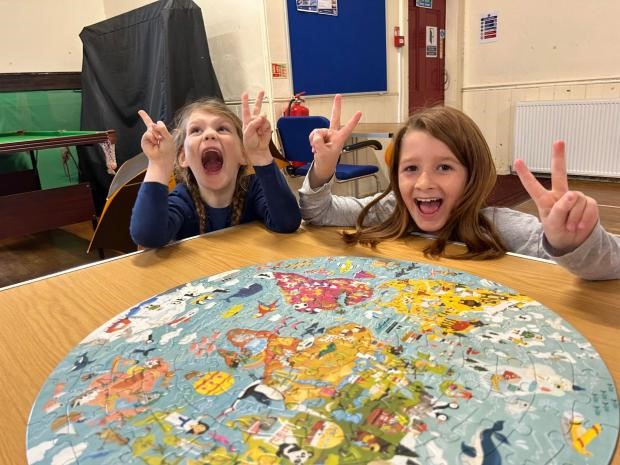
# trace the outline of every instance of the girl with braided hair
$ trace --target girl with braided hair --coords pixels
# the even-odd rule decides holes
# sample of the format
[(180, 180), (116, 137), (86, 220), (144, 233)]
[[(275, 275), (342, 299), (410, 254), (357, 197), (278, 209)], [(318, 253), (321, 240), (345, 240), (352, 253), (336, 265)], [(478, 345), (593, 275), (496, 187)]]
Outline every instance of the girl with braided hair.
[[(271, 125), (265, 116), (260, 114), (264, 91), (258, 94), (253, 110), (251, 110), (247, 93), (242, 94), (242, 121), (220, 100), (209, 98), (200, 99), (183, 107), (175, 119), (175, 129), (172, 135), (162, 121), (154, 122), (144, 110), (138, 112), (147, 127), (140, 144), (148, 160), (148, 167), (133, 209), (130, 227), (131, 236), (136, 244), (151, 248), (163, 246), (169, 242), (243, 223), (259, 220), (275, 232), (292, 233), (300, 226), (301, 218), (296, 199), (270, 153)], [(168, 184), (174, 172), (177, 184), (173, 191), (168, 194)], [(248, 167), (248, 163), (252, 165), (253, 174)]]

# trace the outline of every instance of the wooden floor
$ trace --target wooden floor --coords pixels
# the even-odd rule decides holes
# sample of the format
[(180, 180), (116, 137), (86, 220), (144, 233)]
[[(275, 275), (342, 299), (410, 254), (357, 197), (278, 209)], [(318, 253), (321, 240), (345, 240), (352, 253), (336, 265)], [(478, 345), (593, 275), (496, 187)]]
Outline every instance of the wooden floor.
[[(35, 234), (11, 238), (0, 241), (0, 288), (13, 284), (101, 260), (98, 251), (86, 252), (88, 248), (93, 232), (93, 225), (89, 222), (85, 222)], [(121, 254), (111, 250), (104, 250), (104, 258), (110, 258)]]
[[(97, 252), (86, 253), (93, 230), (91, 223), (81, 223), (60, 229), (37, 234), (7, 239), (0, 242), (0, 287), (2, 287), (100, 260)], [(620, 182), (605, 182), (569, 180), (570, 189), (580, 190), (597, 200), (602, 224), (610, 232), (620, 235)], [(513, 190), (514, 179), (506, 179), (505, 183), (509, 189), (508, 193), (497, 198), (496, 205), (508, 206), (520, 211), (537, 214), (534, 204), (531, 200), (524, 200), (527, 196)], [(105, 254), (106, 258), (120, 254), (106, 250)]]

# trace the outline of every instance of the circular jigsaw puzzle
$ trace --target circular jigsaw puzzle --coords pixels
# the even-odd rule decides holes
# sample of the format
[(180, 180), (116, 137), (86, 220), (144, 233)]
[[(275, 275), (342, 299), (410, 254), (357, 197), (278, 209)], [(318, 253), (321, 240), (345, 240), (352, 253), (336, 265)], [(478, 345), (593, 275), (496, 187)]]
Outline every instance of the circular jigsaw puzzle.
[(614, 451), (619, 427), (618, 399), (611, 376), (596, 350), (562, 318), (532, 299), (494, 282), (452, 269), (418, 263), (358, 257), (325, 257), (290, 260), (248, 267), (200, 279), (151, 298), (107, 322), (77, 345), (50, 375), (33, 406), (27, 432), (27, 456), (30, 464), (261, 464), (522, 464), (608, 463)]

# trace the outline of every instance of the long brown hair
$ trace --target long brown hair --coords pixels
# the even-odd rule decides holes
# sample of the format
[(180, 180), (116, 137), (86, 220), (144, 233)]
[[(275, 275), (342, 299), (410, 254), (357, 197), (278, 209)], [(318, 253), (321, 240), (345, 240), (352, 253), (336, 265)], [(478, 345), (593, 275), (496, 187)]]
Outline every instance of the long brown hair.
[[(222, 101), (216, 98), (206, 97), (187, 104), (178, 111), (175, 117), (174, 124), (175, 129), (174, 137), (177, 153), (175, 168), (175, 182), (186, 184), (195, 206), (199, 222), (200, 234), (205, 232), (208, 217), (204, 203), (201, 197), (198, 184), (194, 175), (190, 169), (179, 164), (179, 156), (182, 152), (186, 134), (188, 118), (195, 112), (199, 111), (213, 114), (224, 117), (231, 121), (240, 140), (243, 151), (243, 134), (242, 123), (238, 116)], [(232, 200), (232, 206), (231, 225), (239, 224), (243, 210), (247, 188), (251, 174), (249, 173), (246, 165), (242, 165), (238, 172)]]
[[(384, 240), (401, 237), (413, 232), (422, 232), (413, 220), (402, 198), (399, 187), (399, 164), (404, 137), (411, 131), (423, 131), (444, 143), (467, 170), (468, 177), (461, 201), (455, 208), (446, 224), (436, 236), (436, 240), (423, 250), (426, 255), (463, 259), (482, 259), (495, 258), (504, 254), (506, 250), (494, 226), (481, 212), (495, 184), (496, 178), (496, 171), (489, 147), (476, 123), (469, 117), (459, 110), (444, 105), (417, 110), (394, 136), (394, 147), (392, 161), (389, 168), (390, 182), (386, 190), (363, 209), (358, 218), (355, 232), (342, 232), (343, 238), (347, 243), (360, 243), (373, 246)], [(391, 192), (395, 194), (396, 204), (393, 212), (383, 224), (363, 226), (368, 212), (383, 198)], [(447, 241), (457, 241), (465, 243), (467, 249), (464, 253), (453, 254), (446, 252)]]

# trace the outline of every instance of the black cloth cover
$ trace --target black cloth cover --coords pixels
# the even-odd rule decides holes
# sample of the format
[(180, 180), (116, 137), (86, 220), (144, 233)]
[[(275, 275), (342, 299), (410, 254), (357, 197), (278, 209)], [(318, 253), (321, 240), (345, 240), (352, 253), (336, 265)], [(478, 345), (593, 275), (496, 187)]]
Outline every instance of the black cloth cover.
[[(190, 0), (161, 0), (84, 28), (80, 34), (83, 46), (81, 130), (117, 130), (116, 158), (118, 166), (141, 151), (140, 142), (145, 127), (137, 113), (139, 109), (145, 109), (154, 121), (161, 120), (170, 125), (175, 112), (187, 102), (205, 96), (223, 97), (211, 62), (201, 9)], [(103, 151), (97, 146), (80, 146), (78, 150), (81, 181), (91, 183), (97, 213), (102, 210), (113, 175), (107, 173)]]

